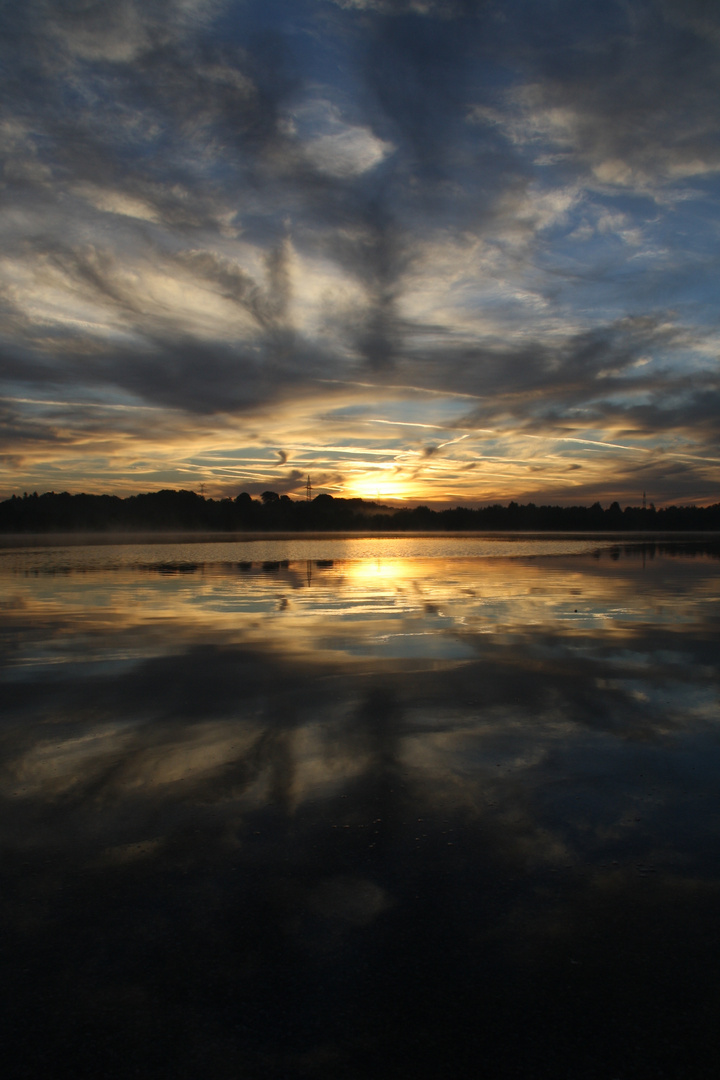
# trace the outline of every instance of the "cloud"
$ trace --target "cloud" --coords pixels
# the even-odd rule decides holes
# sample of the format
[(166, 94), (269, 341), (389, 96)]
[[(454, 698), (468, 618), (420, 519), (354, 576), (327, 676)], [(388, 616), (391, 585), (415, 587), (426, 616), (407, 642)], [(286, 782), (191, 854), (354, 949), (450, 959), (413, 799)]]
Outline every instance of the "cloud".
[(402, 15), (425, 16), (432, 16), (436, 18), (448, 18), (472, 11), (483, 6), (483, 0), (332, 0), (332, 2), (347, 10), (353, 9), (366, 12), (373, 12), (383, 15), (398, 16)]
[(568, 51), (561, 35), (555, 48), (544, 49), (531, 42), (526, 58), (528, 74), (525, 84), (509, 90), (509, 112), (485, 111), (485, 120), (500, 125), (514, 143), (524, 146), (552, 146), (589, 171), (588, 181), (649, 191), (678, 179), (713, 172), (720, 168), (720, 144), (712, 119), (712, 104), (720, 84), (720, 67), (716, 48), (719, 23), (714, 13), (705, 20), (682, 17), (679, 5), (658, 3), (632, 5), (625, 20), (619, 11), (600, 27), (593, 17), (575, 22), (575, 47)]
[[(301, 445), (332, 397), (353, 406), (356, 383), (372, 387), (375, 405), (396, 401), (398, 422), (461, 422), (452, 395), (471, 395), (467, 423), (520, 435), (550, 432), (612, 443), (626, 430), (650, 448), (666, 442), (700, 458), (715, 456), (718, 435), (713, 421), (717, 254), (713, 241), (720, 153), (715, 117), (720, 78), (720, 20), (708, 6), (656, 0), (582, 10), (574, 3), (523, 5), (523, 17), (491, 4), (361, 0), (265, 9), (259, 3), (121, 0), (117, 5), (31, 0), (6, 12), (0, 147), (5, 211), (0, 227), (0, 392), (7, 398), (125, 401), (172, 412), (170, 428), (233, 415), (247, 433), (273, 425), (273, 445)], [(48, 414), (23, 405), (13, 430), (56, 446), (68, 436)], [(461, 446), (427, 461), (428, 484), (451, 459), (470, 475)], [(115, 446), (136, 430), (128, 414), (108, 410)], [(418, 393), (435, 400), (426, 416), (412, 412)], [(400, 449), (393, 437), (382, 442), (392, 468)], [(286, 432), (273, 420), (298, 407)], [(404, 451), (422, 455), (408, 428)], [(328, 431), (327, 447), (344, 441)]]
[(137, 219), (156, 223), (160, 220), (156, 209), (142, 199), (121, 192), (117, 192), (110, 189), (102, 189), (90, 184), (80, 184), (76, 189), (76, 193), (87, 200), (91, 205), (104, 212), (122, 215)]
[(321, 173), (339, 179), (350, 178), (361, 175), (381, 163), (393, 149), (392, 144), (376, 137), (368, 127), (344, 122), (337, 107), (321, 97), (294, 107), (282, 128), (288, 135), (297, 137), (306, 160)]

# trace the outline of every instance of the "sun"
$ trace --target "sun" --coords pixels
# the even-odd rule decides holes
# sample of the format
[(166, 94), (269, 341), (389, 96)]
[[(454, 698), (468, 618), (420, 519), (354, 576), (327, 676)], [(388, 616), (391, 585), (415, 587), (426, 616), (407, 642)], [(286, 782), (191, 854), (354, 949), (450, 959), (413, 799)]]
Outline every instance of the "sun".
[(348, 485), (346, 492), (346, 497), (358, 497), (371, 501), (394, 500), (406, 500), (410, 495), (406, 484), (401, 481), (395, 482), (370, 478), (355, 481)]

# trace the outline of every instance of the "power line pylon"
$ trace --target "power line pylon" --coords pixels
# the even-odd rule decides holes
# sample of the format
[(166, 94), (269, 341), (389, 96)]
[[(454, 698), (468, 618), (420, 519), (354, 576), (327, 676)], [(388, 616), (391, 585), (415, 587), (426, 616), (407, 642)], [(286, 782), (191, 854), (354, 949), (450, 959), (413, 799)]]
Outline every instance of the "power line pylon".
[(312, 487), (309, 474), (307, 478), (306, 489), (306, 497), (307, 501), (311, 501), (311, 497)]

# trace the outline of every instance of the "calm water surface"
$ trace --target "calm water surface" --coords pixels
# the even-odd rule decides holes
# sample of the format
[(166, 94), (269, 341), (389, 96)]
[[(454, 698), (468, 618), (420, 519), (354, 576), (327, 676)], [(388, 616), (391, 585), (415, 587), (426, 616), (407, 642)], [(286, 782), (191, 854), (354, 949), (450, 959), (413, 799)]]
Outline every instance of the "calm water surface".
[(47, 548), (0, 551), (1, 837), (4, 1060), (13, 1076), (286, 1078), (463, 1077), (594, 1080), (715, 1077), (720, 1066), (717, 1019), (720, 1002), (720, 653), (720, 549), (710, 544), (613, 544), (606, 540), (361, 539)]

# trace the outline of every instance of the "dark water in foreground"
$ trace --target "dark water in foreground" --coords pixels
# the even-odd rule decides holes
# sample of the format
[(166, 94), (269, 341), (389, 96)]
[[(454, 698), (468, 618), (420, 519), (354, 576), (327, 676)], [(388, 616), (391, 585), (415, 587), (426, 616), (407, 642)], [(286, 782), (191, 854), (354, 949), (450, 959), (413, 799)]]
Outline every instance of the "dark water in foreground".
[(716, 1077), (720, 1065), (720, 653), (720, 554), (705, 545), (612, 547), (607, 541), (505, 542), (366, 540), (351, 541), (26, 550), (0, 553), (1, 765), (2, 1056), (5, 1075), (309, 1080), (462, 1077), (592, 1080)]

